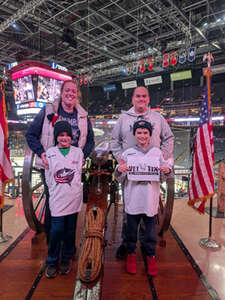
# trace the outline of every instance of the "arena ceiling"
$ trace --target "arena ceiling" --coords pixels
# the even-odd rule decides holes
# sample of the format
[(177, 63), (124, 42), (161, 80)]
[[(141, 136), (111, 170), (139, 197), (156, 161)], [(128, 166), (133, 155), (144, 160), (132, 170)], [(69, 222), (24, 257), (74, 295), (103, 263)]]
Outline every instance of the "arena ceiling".
[(0, 0), (0, 74), (7, 65), (16, 61), (35, 60), (48, 63), (54, 61), (76, 74), (88, 73), (92, 75), (92, 85), (104, 84), (108, 82), (129, 79), (139, 76), (145, 76), (145, 72), (140, 74), (124, 75), (124, 69), (128, 63), (152, 56), (155, 57), (155, 67), (153, 73), (163, 71), (160, 58), (164, 53), (174, 51), (181, 51), (191, 46), (197, 46), (196, 58), (193, 64), (176, 64), (175, 70), (201, 67), (202, 63), (202, 56), (209, 51), (213, 54), (216, 64), (225, 63), (225, 0), (219, 0), (113, 0), (91, 0), (85, 1), (63, 0)]

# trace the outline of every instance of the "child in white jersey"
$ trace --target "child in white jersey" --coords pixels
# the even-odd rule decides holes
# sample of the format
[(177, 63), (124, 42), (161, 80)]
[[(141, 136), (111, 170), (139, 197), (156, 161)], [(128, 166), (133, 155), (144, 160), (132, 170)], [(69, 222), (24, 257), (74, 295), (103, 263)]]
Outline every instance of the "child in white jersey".
[(46, 157), (49, 165), (49, 169), (45, 170), (46, 180), (49, 190), (50, 197), (49, 200), (49, 204), (51, 215), (51, 226), (48, 250), (48, 256), (46, 260), (47, 266), (45, 273), (48, 278), (54, 278), (57, 274), (57, 266), (60, 259), (61, 259), (61, 263), (59, 271), (60, 274), (65, 274), (69, 273), (71, 266), (71, 259), (76, 250), (75, 245), (76, 226), (78, 213), (82, 207), (82, 189), (81, 180), (83, 153), (81, 149), (70, 145), (72, 138), (72, 129), (70, 124), (66, 121), (61, 121), (55, 122), (54, 131), (54, 137), (56, 146), (48, 149), (46, 153)]
[(148, 267), (147, 271), (149, 275), (154, 276), (158, 273), (155, 254), (156, 254), (156, 244), (157, 240), (156, 227), (156, 216), (158, 212), (160, 189), (160, 171), (169, 174), (173, 164), (165, 161), (159, 148), (150, 146), (149, 143), (153, 129), (151, 123), (145, 120), (139, 120), (134, 123), (133, 129), (133, 133), (136, 139), (137, 145), (124, 151), (118, 165), (115, 174), (118, 181), (120, 182), (124, 181), (124, 191), (125, 211), (127, 215), (127, 240), (128, 254), (126, 262), (126, 271), (131, 274), (136, 274), (136, 257), (137, 229), (142, 218), (145, 225), (144, 239), (143, 243), (147, 257), (147, 261)]

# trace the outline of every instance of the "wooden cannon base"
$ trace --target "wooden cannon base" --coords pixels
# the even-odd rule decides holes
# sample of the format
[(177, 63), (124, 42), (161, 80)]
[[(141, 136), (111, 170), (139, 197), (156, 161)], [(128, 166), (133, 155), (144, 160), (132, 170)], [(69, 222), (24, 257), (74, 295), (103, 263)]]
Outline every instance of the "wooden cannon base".
[[(166, 248), (157, 246), (157, 255), (159, 270), (158, 276), (152, 279), (146, 275), (144, 262), (139, 246), (137, 250), (137, 275), (128, 275), (125, 270), (125, 261), (119, 261), (115, 259), (116, 250), (120, 243), (120, 236), (122, 216), (122, 205), (119, 205), (118, 220), (117, 228), (115, 240), (112, 231), (112, 227), (108, 226), (106, 237), (108, 241), (108, 245), (105, 249), (104, 266), (104, 272), (102, 275), (101, 300), (129, 300), (146, 299), (173, 300), (183, 299), (210, 300), (211, 298), (197, 273), (192, 266), (170, 231), (165, 234), (167, 244)], [(77, 268), (79, 249), (79, 242), (84, 230), (83, 223), (86, 206), (78, 217), (77, 238), (77, 252), (73, 262), (71, 272), (67, 275), (59, 275), (54, 279), (46, 278), (44, 274), (44, 266), (47, 253), (47, 249), (45, 241), (35, 244), (31, 244), (31, 239), (34, 235), (34, 231), (29, 231), (16, 246), (3, 257), (2, 256), (1, 265), (0, 280), (1, 284), (0, 291), (0, 300), (19, 300), (38, 300), (42, 299), (49, 300), (57, 299), (64, 300), (72, 300), (74, 296), (75, 282), (77, 274)], [(111, 209), (108, 218), (108, 224), (113, 224), (113, 209)]]
[[(101, 265), (101, 270), (98, 277), (92, 282), (85, 283), (81, 281), (80, 277), (78, 272), (76, 277), (74, 295), (74, 300), (99, 300), (101, 296), (102, 282), (103, 275), (104, 259), (104, 247), (106, 244), (105, 240), (107, 228), (107, 218), (111, 208), (112, 204), (107, 201), (108, 184), (108, 177), (105, 175), (101, 175), (101, 193), (96, 193), (97, 177), (93, 177), (93, 183), (91, 186), (90, 192), (88, 198), (88, 202), (86, 206), (85, 219), (86, 219), (88, 212), (92, 213), (93, 209), (97, 207), (101, 209), (104, 214), (105, 221), (105, 225), (103, 229), (103, 241), (101, 259), (102, 267)], [(84, 230), (82, 238), (81, 254), (83, 250), (83, 244), (86, 242), (85, 235), (86, 230), (85, 225), (85, 220), (84, 223)], [(82, 265), (80, 258), (78, 260), (78, 265)], [(99, 253), (94, 253), (96, 256), (101, 254)]]

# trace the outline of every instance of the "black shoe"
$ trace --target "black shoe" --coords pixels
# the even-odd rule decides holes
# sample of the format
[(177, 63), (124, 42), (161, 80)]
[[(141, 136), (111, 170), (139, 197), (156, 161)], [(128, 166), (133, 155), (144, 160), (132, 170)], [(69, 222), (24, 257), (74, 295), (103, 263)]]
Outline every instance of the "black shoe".
[(46, 277), (51, 278), (55, 278), (57, 274), (57, 269), (56, 265), (47, 265), (45, 272)]
[(121, 244), (117, 250), (116, 253), (116, 258), (121, 260), (126, 258), (127, 254), (127, 246), (123, 244)]
[(69, 262), (62, 262), (60, 267), (59, 272), (61, 275), (65, 275), (69, 273), (71, 269), (71, 263)]

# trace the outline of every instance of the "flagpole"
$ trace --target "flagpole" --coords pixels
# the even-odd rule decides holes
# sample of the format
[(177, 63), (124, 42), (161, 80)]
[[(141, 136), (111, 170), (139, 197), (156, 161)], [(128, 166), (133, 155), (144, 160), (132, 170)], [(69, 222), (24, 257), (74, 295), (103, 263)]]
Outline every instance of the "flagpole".
[[(200, 239), (199, 244), (204, 247), (209, 248), (217, 249), (221, 247), (221, 245), (211, 238), (212, 236), (212, 215), (213, 201), (213, 197), (210, 197), (210, 201), (209, 220), (209, 233), (208, 238), (204, 238)], [(208, 111), (211, 112), (211, 95), (210, 82), (210, 78), (212, 75), (211, 65), (211, 61), (214, 60), (212, 55), (209, 53), (204, 57), (207, 59), (208, 63), (208, 67), (205, 74), (207, 83), (208, 102)]]
[[(0, 243), (6, 242), (11, 239), (13, 237), (7, 234), (3, 235), (3, 215), (4, 197), (4, 193), (5, 183), (11, 181), (11, 179), (9, 179), (4, 182), (1, 182), (1, 186), (0, 197), (2, 197), (2, 201), (0, 203), (1, 208), (0, 209)], [(6, 82), (6, 72), (4, 67), (4, 69), (2, 78), (2, 82), (0, 84), (0, 89), (3, 94), (4, 92), (4, 85)], [(3, 118), (5, 117), (6, 111), (4, 99), (4, 94), (2, 98), (3, 104)], [(4, 166), (2, 166), (3, 170), (4, 172)], [(3, 133), (5, 129), (6, 128), (3, 128)]]
[(212, 233), (212, 202), (213, 198), (211, 196), (210, 199), (210, 206), (209, 221), (209, 239), (211, 239)]
[(200, 246), (208, 248), (218, 249), (222, 246), (216, 242), (216, 241), (211, 238), (212, 236), (212, 203), (213, 199), (211, 196), (210, 200), (210, 204), (209, 217), (209, 233), (208, 238), (201, 238), (199, 242)]
[(3, 234), (3, 220), (2, 222), (3, 216), (3, 209), (0, 209), (0, 243), (6, 242), (11, 239), (12, 239), (12, 236), (6, 235), (8, 234), (4, 235)]

